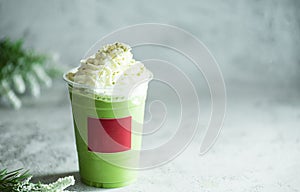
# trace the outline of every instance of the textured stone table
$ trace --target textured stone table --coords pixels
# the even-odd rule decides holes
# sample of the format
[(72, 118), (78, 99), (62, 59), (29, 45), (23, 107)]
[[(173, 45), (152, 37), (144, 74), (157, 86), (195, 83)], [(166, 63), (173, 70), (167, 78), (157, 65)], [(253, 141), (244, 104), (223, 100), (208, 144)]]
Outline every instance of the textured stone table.
[[(197, 137), (187, 149), (175, 160), (161, 167), (140, 172), (139, 180), (132, 185), (118, 189), (112, 189), (111, 191), (221, 191), (251, 191), (255, 192), (266, 191), (300, 191), (300, 132), (299, 128), (300, 116), (300, 106), (296, 99), (288, 102), (268, 97), (258, 99), (229, 99), (227, 114), (223, 129), (215, 146), (204, 156), (197, 155), (200, 145)], [(0, 167), (6, 167), (12, 169), (23, 167), (31, 170), (34, 175), (34, 181), (40, 180), (44, 182), (51, 182), (62, 176), (74, 175), (77, 183), (68, 189), (75, 191), (98, 191), (105, 190), (85, 186), (79, 181), (76, 151), (74, 140), (70, 108), (66, 90), (63, 83), (59, 81), (49, 90), (44, 91), (42, 97), (34, 100), (25, 97), (25, 106), (18, 111), (2, 108), (0, 110)]]

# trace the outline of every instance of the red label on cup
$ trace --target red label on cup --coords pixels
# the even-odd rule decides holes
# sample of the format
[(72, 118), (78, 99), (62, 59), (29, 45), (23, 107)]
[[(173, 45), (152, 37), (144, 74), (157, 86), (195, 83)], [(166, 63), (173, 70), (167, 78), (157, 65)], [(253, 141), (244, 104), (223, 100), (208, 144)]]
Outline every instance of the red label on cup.
[(125, 151), (131, 149), (131, 116), (127, 117), (114, 119), (101, 119), (88, 117), (88, 150), (90, 151), (104, 153), (109, 153), (120, 152)]

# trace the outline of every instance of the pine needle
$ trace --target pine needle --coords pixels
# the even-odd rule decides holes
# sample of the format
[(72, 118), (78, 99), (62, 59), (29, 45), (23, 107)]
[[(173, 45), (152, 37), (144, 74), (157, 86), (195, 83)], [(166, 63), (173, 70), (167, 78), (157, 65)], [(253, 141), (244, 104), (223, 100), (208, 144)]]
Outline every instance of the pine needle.
[(2, 169), (4, 170), (0, 170), (0, 191), (3, 192), (61, 192), (65, 189), (71, 185), (74, 185), (75, 181), (73, 176), (66, 177), (62, 178), (59, 178), (56, 182), (48, 184), (36, 183), (38, 184), (31, 183), (30, 180), (32, 176), (28, 171), (21, 171), (24, 169), (19, 169), (9, 172), (8, 173), (7, 169)]
[(10, 172), (7, 171), (7, 169), (4, 169), (0, 171), (0, 191), (6, 192), (13, 191), (13, 188), (16, 184), (21, 183), (25, 181), (30, 178), (31, 178), (31, 176), (28, 172), (28, 170), (23, 172), (22, 169), (18, 169)]

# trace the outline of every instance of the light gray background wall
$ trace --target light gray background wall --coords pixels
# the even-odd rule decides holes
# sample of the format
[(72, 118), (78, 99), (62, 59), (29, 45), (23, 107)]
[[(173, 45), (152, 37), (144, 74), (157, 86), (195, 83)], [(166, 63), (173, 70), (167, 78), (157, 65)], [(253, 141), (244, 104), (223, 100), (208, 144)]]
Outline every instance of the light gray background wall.
[(297, 11), (300, 7), (300, 2), (296, 0), (260, 0), (254, 1), (238, 0), (221, 1), (223, 0), (201, 1), (188, 0), (184, 1), (173, 1), (169, 0), (163, 1), (110, 1), (80, 0), (74, 1), (68, 0), (60, 1), (56, 0), (48, 1), (28, 0), (24, 1), (8, 0), (0, 0), (0, 36), (9, 36), (15, 39), (22, 37), (26, 39), (26, 45), (45, 52), (60, 53), (62, 65), (75, 66), (88, 48), (97, 40), (113, 30), (133, 24), (148, 22), (166, 23), (180, 27), (192, 33), (206, 44), (218, 61), (228, 86), (240, 83), (239, 91), (248, 91), (244, 88), (252, 85), (256, 88), (270, 86), (274, 89), (297, 89), (297, 85), (300, 81), (300, 58), (299, 53), (300, 35), (300, 16)]

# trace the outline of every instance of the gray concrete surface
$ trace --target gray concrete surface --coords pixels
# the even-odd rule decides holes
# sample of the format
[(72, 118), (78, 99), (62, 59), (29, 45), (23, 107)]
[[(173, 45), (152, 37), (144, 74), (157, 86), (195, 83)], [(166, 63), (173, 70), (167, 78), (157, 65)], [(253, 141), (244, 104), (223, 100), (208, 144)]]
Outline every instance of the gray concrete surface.
[[(208, 153), (203, 156), (198, 155), (200, 144), (200, 135), (197, 135), (187, 149), (174, 160), (163, 166), (153, 169), (141, 171), (137, 182), (127, 187), (107, 191), (198, 191), (222, 191), (226, 192), (233, 191), (257, 192), (266, 191), (299, 191), (300, 161), (300, 135), (299, 131), (300, 107), (297, 97), (290, 97), (289, 102), (274, 96), (270, 97), (253, 98), (245, 94), (233, 99), (229, 99), (226, 119), (222, 131), (216, 144)], [(34, 101), (29, 98), (25, 99), (25, 105), (19, 112), (8, 109), (0, 108), (0, 155), (0, 167), (6, 167), (12, 169), (23, 167), (31, 170), (34, 175), (34, 181), (40, 180), (44, 182), (50, 182), (60, 177), (68, 175), (74, 175), (76, 179), (76, 185), (68, 189), (76, 191), (99, 191), (104, 190), (85, 186), (79, 181), (76, 151), (68, 97), (64, 83), (60, 81), (55, 83), (54, 87), (44, 91), (42, 97)], [(203, 123), (200, 128), (204, 127)]]

